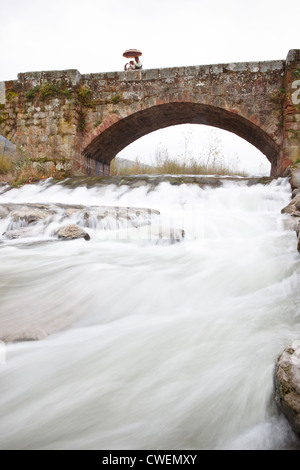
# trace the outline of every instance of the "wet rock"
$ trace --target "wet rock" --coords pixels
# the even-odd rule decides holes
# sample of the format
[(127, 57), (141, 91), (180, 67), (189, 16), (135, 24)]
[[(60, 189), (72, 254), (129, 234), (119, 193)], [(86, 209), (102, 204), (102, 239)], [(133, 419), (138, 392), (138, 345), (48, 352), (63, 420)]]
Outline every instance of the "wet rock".
[(16, 210), (11, 213), (11, 217), (14, 222), (24, 221), (28, 224), (33, 224), (38, 222), (38, 221), (47, 219), (51, 214), (48, 210), (44, 210), (35, 208), (24, 207), (24, 208)]
[(295, 229), (298, 240), (297, 248), (300, 253), (300, 222), (297, 223), (299, 224), (295, 227), (297, 228)]
[(9, 213), (9, 212), (8, 208), (1, 206), (0, 207), (0, 219), (3, 219), (7, 217)]
[(290, 185), (291, 183), (292, 190), (300, 188), (300, 165), (295, 165), (295, 166), (291, 168)]
[(277, 404), (290, 423), (292, 428), (296, 434), (300, 437), (300, 341), (295, 341), (288, 347), (287, 347), (279, 357), (276, 364), (275, 377), (275, 384), (276, 392), (275, 399)]
[(286, 168), (283, 174), (283, 177), (288, 177), (290, 180), (290, 184), (293, 192), (294, 191), (300, 188), (300, 164), (296, 164)]
[[(54, 235), (62, 239), (71, 239), (80, 238), (89, 239), (89, 235), (84, 229), (85, 227), (107, 231), (114, 231), (133, 227), (137, 228), (143, 226), (150, 225), (155, 218), (161, 214), (156, 209), (145, 208), (110, 206), (91, 206), (58, 204), (18, 204), (8, 203), (0, 205), (0, 219), (7, 219), (7, 225), (5, 228), (5, 237), (8, 239), (15, 239), (30, 236), (30, 233), (20, 229), (34, 227), (42, 233), (46, 231), (48, 226), (54, 221), (61, 225), (62, 229), (58, 230)], [(65, 226), (73, 226), (73, 230), (65, 231)]]
[(5, 183), (0, 183), (0, 194), (4, 194), (4, 193), (9, 191), (11, 188), (9, 184)]
[(154, 190), (160, 184), (166, 182), (178, 186), (184, 184), (192, 184), (204, 188), (208, 187), (215, 188), (221, 187), (225, 183), (229, 181), (236, 181), (240, 182), (244, 181), (247, 186), (251, 186), (257, 184), (268, 184), (275, 178), (269, 177), (256, 178), (250, 177), (240, 178), (242, 177), (224, 177), (197, 175), (136, 175), (132, 176), (88, 177), (73, 177), (59, 183), (61, 185), (72, 188), (83, 187), (100, 187), (112, 184), (119, 187), (124, 185), (133, 188), (144, 186), (148, 186), (149, 190)]
[(70, 240), (83, 238), (87, 241), (90, 240), (90, 235), (84, 230), (80, 227), (74, 224), (70, 224), (58, 230), (56, 233), (59, 239)]
[(15, 230), (10, 230), (6, 232), (3, 233), (3, 236), (8, 239), (11, 240), (29, 237), (32, 236), (33, 236), (32, 229), (29, 227), (22, 227), (22, 228)]
[(40, 341), (46, 338), (49, 335), (45, 331), (37, 327), (33, 326), (31, 327), (24, 327), (16, 330), (15, 332), (12, 328), (0, 333), (0, 341), (3, 341), (5, 343), (35, 341)]
[[(299, 223), (297, 218), (291, 217), (290, 218), (284, 219), (282, 222), (284, 229), (284, 230), (295, 231), (297, 232), (299, 227)], [(298, 237), (298, 234), (297, 235)]]
[(143, 241), (147, 241), (153, 243), (167, 245), (178, 243), (184, 240), (185, 236), (185, 232), (182, 228), (170, 227), (162, 227), (158, 225), (153, 225), (149, 227), (139, 227), (136, 231), (135, 238)]
[(292, 198), (295, 198), (299, 193), (300, 195), (300, 189), (297, 188), (293, 190), (292, 193)]
[(284, 208), (281, 211), (282, 214), (288, 214), (295, 217), (300, 217), (300, 194), (297, 195), (297, 196), (293, 198), (291, 202)]

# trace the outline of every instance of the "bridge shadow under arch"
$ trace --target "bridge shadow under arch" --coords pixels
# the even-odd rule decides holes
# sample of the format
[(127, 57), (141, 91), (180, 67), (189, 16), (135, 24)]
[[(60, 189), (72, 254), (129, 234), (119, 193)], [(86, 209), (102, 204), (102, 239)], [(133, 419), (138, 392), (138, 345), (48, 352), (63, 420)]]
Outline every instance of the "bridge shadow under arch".
[(100, 125), (98, 135), (94, 135), (91, 141), (83, 150), (83, 155), (94, 160), (106, 163), (110, 163), (116, 155), (126, 147), (140, 138), (154, 131), (176, 125), (181, 124), (202, 124), (225, 130), (233, 133), (242, 138), (254, 146), (264, 154), (271, 164), (271, 175), (276, 175), (278, 156), (280, 148), (268, 134), (262, 128), (235, 112), (209, 105), (187, 102), (172, 102), (157, 105), (132, 113), (125, 117), (117, 117), (115, 122), (106, 128)]

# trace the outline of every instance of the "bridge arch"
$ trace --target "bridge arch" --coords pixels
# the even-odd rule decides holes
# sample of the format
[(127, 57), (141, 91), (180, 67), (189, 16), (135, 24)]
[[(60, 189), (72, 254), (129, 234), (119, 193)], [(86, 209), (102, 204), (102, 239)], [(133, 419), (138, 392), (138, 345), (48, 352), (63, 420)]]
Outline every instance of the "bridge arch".
[(132, 113), (124, 117), (114, 116), (113, 122), (104, 122), (98, 129), (85, 139), (85, 146), (81, 152), (85, 156), (87, 165), (92, 161), (109, 164), (117, 154), (134, 141), (154, 131), (179, 124), (203, 124), (231, 132), (242, 138), (254, 146), (264, 154), (271, 164), (271, 174), (275, 175), (277, 171), (277, 164), (280, 148), (266, 131), (253, 122), (236, 112), (215, 106), (192, 102), (169, 102), (149, 107)]

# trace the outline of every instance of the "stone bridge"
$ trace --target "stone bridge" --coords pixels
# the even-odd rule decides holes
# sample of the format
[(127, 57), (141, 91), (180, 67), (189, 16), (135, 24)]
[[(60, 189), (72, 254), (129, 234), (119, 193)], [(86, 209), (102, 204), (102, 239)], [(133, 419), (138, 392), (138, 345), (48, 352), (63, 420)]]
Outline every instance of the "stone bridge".
[(300, 50), (290, 50), (286, 60), (262, 62), (238, 63), (119, 72), (87, 74), (82, 75), (76, 70), (20, 73), (17, 80), (0, 82), (0, 133), (16, 145), (36, 165), (43, 165), (51, 169), (61, 169), (75, 175), (108, 175), (110, 171), (110, 162), (122, 149), (139, 138), (153, 131), (173, 125), (186, 123), (205, 124), (229, 131), (241, 137), (259, 149), (271, 163), (271, 175), (280, 175), (286, 167), (300, 159)]

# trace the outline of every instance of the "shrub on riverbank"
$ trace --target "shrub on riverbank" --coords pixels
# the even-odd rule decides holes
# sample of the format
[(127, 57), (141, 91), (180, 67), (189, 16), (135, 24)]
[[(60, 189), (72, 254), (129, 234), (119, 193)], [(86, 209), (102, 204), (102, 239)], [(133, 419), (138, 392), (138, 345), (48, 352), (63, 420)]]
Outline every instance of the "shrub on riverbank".
[(192, 158), (186, 159), (181, 159), (171, 158), (167, 155), (163, 158), (157, 159), (155, 164), (151, 166), (143, 164), (137, 159), (126, 166), (119, 166), (117, 161), (113, 160), (111, 164), (111, 176), (122, 176), (148, 174), (153, 174), (196, 175), (230, 175), (247, 176), (246, 173), (224, 163), (213, 162), (213, 163), (206, 165)]

